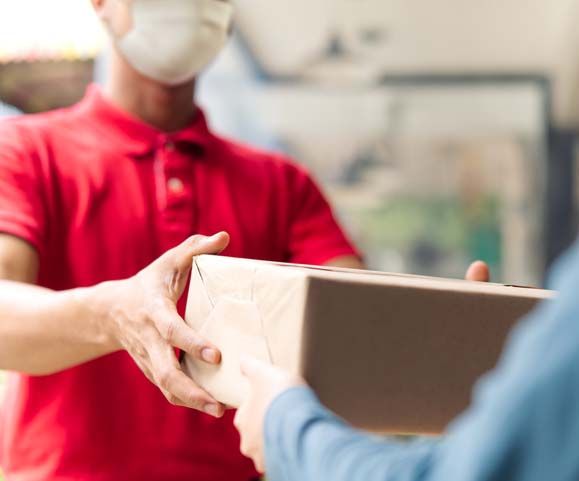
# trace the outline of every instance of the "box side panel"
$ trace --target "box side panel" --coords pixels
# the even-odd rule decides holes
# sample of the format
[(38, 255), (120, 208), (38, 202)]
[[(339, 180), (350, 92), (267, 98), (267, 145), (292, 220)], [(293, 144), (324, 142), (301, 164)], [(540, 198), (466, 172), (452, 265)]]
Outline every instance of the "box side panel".
[(480, 376), (495, 366), (509, 331), (515, 323), (535, 306), (536, 298), (421, 289), (398, 286), (363, 285), (317, 278), (311, 280), (304, 323), (304, 342), (301, 371), (327, 406), (357, 427), (389, 433), (441, 433), (450, 421), (468, 406), (472, 387)]

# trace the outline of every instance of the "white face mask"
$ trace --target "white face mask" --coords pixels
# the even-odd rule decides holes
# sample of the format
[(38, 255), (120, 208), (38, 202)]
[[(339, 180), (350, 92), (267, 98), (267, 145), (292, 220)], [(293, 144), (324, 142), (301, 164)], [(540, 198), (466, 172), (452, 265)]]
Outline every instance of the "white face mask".
[(133, 29), (116, 41), (116, 45), (129, 63), (142, 74), (165, 85), (175, 86), (190, 81), (214, 60), (226, 44), (233, 14), (233, 7), (228, 1), (216, 0), (134, 0), (132, 6)]

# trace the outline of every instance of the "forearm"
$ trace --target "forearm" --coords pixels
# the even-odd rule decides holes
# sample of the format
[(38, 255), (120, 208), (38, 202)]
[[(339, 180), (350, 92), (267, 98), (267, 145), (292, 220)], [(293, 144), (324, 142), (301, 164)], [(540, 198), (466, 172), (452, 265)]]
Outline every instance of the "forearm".
[(116, 346), (105, 333), (104, 324), (107, 314), (106, 300), (113, 286), (105, 284), (91, 288), (57, 292), (26, 284), (8, 281), (0, 281), (0, 369), (17, 371), (33, 375), (42, 375), (54, 373), (116, 351)]
[(375, 438), (359, 433), (343, 423), (321, 406), (311, 391), (304, 388), (298, 388), (285, 393), (272, 404), (266, 420), (265, 438), (268, 475), (271, 481), (399, 481), (415, 481), (427, 479), (430, 463), (439, 444), (435, 442), (407, 444)]
[(368, 268), (361, 258), (354, 256), (341, 256), (333, 259), (325, 264), (328, 267), (332, 267), (352, 269), (359, 269), (363, 270)]

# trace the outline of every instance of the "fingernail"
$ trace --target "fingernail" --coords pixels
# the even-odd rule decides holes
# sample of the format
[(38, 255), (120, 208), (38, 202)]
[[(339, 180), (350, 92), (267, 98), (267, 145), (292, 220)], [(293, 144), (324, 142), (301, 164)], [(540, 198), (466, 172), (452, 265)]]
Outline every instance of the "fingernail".
[(208, 404), (204, 406), (204, 411), (208, 414), (214, 417), (219, 417), (220, 413), (220, 411), (219, 406), (218, 406), (214, 404)]
[(201, 356), (203, 360), (209, 363), (213, 363), (214, 364), (219, 362), (219, 353), (214, 349), (208, 348), (204, 348), (201, 352)]

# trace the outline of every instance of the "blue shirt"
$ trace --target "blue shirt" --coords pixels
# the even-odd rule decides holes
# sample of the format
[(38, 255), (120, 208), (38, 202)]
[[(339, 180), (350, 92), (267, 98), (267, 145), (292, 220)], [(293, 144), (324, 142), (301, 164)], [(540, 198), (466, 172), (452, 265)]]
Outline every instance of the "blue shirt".
[(372, 437), (352, 429), (323, 408), (313, 393), (307, 388), (296, 388), (285, 392), (275, 400), (268, 411), (265, 424), (266, 460), (269, 481), (579, 481), (579, 247), (575, 246), (556, 265), (554, 288), (561, 292), (556, 300), (545, 302), (514, 329), (498, 367), (479, 382), (475, 390), (471, 407), (449, 427), (446, 436), (438, 440), (415, 443), (403, 443)]

